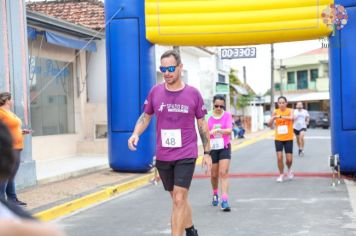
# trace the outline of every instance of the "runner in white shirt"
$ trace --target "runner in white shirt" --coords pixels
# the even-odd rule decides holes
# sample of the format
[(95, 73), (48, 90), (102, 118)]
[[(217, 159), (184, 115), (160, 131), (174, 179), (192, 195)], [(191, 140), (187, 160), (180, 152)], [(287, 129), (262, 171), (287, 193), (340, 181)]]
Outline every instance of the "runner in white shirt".
[(307, 110), (303, 109), (303, 103), (301, 102), (297, 102), (296, 107), (294, 111), (294, 124), (293, 126), (294, 132), (296, 136), (298, 148), (298, 155), (300, 156), (304, 156), (304, 139), (305, 131), (307, 130), (307, 126), (309, 123), (309, 114)]

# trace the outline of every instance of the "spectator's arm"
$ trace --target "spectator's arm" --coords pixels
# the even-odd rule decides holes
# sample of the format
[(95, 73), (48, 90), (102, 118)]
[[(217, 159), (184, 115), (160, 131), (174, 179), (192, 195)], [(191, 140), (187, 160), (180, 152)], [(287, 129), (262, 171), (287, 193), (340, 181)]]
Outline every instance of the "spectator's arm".
[(4, 220), (0, 220), (0, 236), (64, 236), (64, 234), (56, 228), (54, 226), (47, 224), (34, 221), (24, 221)]

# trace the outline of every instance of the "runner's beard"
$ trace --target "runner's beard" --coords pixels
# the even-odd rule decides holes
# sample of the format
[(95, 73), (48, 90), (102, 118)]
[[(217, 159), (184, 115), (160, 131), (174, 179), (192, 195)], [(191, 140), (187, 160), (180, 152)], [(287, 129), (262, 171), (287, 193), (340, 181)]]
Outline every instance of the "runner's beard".
[(165, 82), (170, 85), (172, 85), (176, 84), (179, 80), (179, 78), (175, 77), (177, 78), (173, 77), (164, 77)]

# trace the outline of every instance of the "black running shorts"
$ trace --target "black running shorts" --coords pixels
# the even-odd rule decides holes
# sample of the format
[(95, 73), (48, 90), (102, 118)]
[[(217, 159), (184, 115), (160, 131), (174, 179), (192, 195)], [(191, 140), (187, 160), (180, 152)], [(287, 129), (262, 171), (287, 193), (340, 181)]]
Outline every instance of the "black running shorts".
[(301, 135), (300, 134), (300, 132), (304, 131), (305, 133), (306, 129), (307, 128), (303, 128), (300, 130), (294, 129), (294, 134), (297, 136)]
[(173, 191), (174, 185), (188, 189), (189, 189), (193, 176), (195, 168), (196, 158), (190, 158), (186, 159), (183, 159), (175, 161), (162, 161), (156, 160), (156, 167), (159, 173), (160, 178), (166, 191)]
[(228, 144), (228, 147), (223, 149), (215, 150), (211, 150), (210, 154), (212, 159), (212, 163), (215, 164), (219, 163), (220, 160), (227, 159), (231, 159), (231, 146), (232, 145)]
[(286, 153), (291, 153), (292, 155), (293, 151), (293, 140), (283, 141), (275, 140), (275, 144), (276, 152), (283, 152), (283, 148), (285, 152)]

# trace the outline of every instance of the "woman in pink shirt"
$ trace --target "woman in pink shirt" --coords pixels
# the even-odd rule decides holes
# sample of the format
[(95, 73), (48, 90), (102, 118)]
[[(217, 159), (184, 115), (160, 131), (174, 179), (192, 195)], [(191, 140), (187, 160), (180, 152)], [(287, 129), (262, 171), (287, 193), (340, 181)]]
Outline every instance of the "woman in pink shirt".
[(226, 104), (224, 95), (215, 95), (213, 99), (213, 103), (214, 107), (212, 112), (210, 112), (207, 116), (208, 125), (210, 133), (211, 155), (213, 163), (211, 173), (211, 182), (213, 190), (213, 197), (212, 206), (219, 206), (219, 200), (218, 189), (219, 179), (220, 177), (221, 189), (221, 209), (224, 211), (231, 211), (230, 207), (228, 203), (228, 175), (230, 163), (231, 155), (231, 149), (230, 138), (232, 130), (232, 117), (231, 113), (225, 111)]

